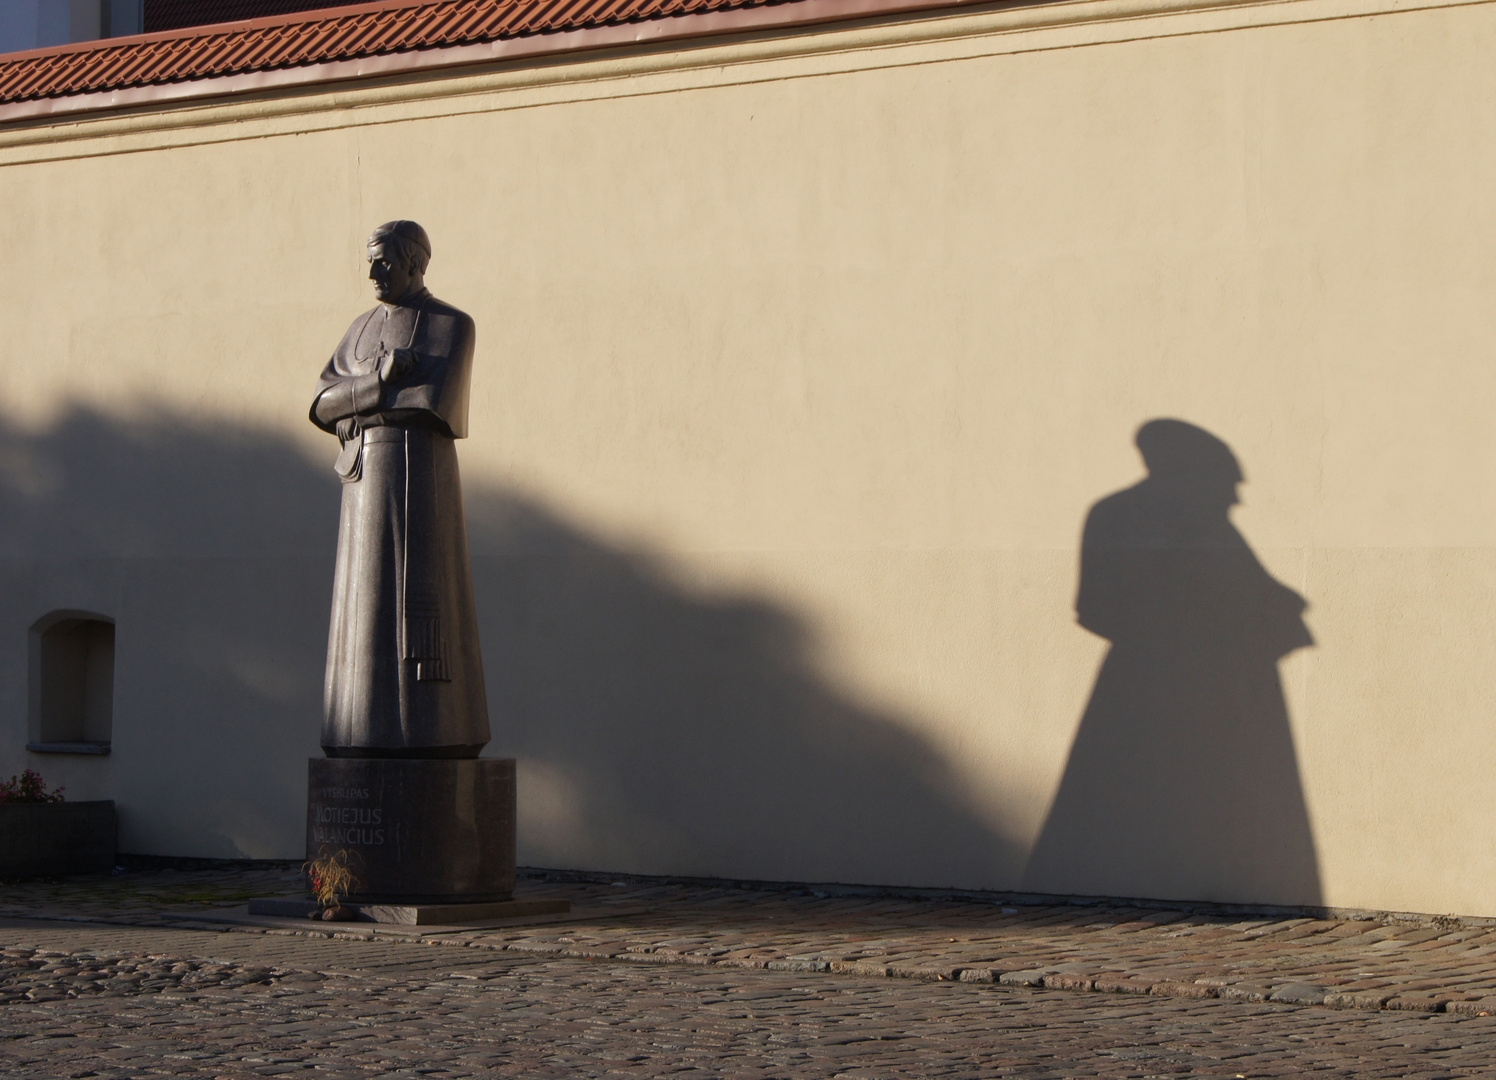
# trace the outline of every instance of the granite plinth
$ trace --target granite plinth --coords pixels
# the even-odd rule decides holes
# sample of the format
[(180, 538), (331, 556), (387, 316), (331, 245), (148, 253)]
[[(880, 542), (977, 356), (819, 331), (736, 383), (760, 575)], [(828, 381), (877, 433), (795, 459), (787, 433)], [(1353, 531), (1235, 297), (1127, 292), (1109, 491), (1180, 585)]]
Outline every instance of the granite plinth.
[(468, 759), (312, 758), (309, 763), (307, 859), (345, 852), (356, 883), (345, 899), (357, 903), (409, 905), (493, 903), (510, 899), (515, 883), (515, 763), (513, 759)]
[[(399, 925), (448, 925), (568, 913), (571, 908), (570, 901), (562, 899), (535, 899), (463, 904), (345, 904), (353, 913), (355, 921)], [(315, 900), (288, 898), (269, 898), (250, 901), (247, 912), (251, 915), (303, 918), (318, 918), (322, 909)]]

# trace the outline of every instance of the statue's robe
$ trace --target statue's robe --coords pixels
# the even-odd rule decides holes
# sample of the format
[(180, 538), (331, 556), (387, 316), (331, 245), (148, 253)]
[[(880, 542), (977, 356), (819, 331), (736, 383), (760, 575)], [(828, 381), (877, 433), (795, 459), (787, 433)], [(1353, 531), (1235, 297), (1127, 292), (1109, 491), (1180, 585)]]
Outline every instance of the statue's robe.
[[(474, 325), (469, 316), (423, 292), (395, 306), (379, 305), (354, 321), (322, 373), (310, 417), (322, 430), (343, 434), (337, 466), (343, 489), (325, 688), (322, 745), (329, 756), (475, 757), (490, 736), (455, 440), (466, 436)], [(377, 373), (383, 353), (409, 347), (418, 357), (413, 370), (383, 386)]]

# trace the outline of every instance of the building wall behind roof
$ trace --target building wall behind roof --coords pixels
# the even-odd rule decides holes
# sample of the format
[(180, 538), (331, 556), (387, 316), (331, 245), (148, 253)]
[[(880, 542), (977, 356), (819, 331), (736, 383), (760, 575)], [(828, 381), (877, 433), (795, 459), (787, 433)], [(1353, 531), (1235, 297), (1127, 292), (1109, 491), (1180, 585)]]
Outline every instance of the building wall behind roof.
[(142, 30), (142, 0), (6, 0), (0, 7), (0, 54), (138, 33)]
[(0, 5), (0, 53), (16, 51), (36, 47), (38, 39), (38, 8), (36, 3), (17, 2)]
[[(479, 325), (471, 439), (460, 445), (495, 738), (488, 752), (520, 758), (523, 863), (624, 871), (1496, 913), (1496, 719), (1487, 686), (1495, 655), (1496, 514), (1492, 319), (1496, 8), (1481, 4), (1371, 17), (1236, 27), (1164, 21), (1154, 36), (1108, 23), (1081, 47), (1052, 48), (1048, 31), (963, 36), (778, 59), (731, 49), (650, 74), (606, 60), (543, 80), (415, 101), (349, 95), (345, 109), (147, 132), (118, 126), (78, 142), (0, 144), (2, 290), (13, 308), (0, 369), (0, 762), (120, 803), (124, 850), (202, 856), (299, 856), (305, 759), (315, 752), (337, 510), (332, 441), (305, 422), (316, 371), (367, 298), (361, 241), (383, 219), (417, 218), (435, 241), (429, 284)], [(106, 759), (37, 758), (24, 753), (26, 629), (62, 607), (116, 619), (114, 750)], [(1095, 504), (1144, 478), (1134, 433), (1155, 418), (1180, 418), (1225, 442), (1245, 473), (1232, 548), (1217, 487), (1142, 488), (1095, 511), (1091, 555), (1119, 536), (1145, 536), (1160, 554), (1146, 596), (1125, 597), (1144, 572), (1094, 561), (1104, 639), (1075, 622), (1082, 527)], [(1182, 474), (1205, 475), (1207, 441), (1186, 442)]]
[[(148, 33), (219, 23), (239, 21), (340, 6), (338, 0), (143, 0), (143, 30)], [(359, 0), (343, 0), (345, 5)]]

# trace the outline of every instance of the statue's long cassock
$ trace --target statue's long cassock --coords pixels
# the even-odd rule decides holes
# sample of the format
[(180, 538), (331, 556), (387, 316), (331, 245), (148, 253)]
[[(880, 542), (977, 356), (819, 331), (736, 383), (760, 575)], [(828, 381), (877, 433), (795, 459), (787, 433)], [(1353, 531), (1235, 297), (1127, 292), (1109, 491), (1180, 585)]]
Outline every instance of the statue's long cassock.
[[(476, 756), (489, 731), (455, 440), (466, 436), (474, 325), (470, 317), (422, 291), (394, 306), (379, 305), (354, 321), (321, 375), (310, 418), (322, 429), (337, 433), (340, 421), (347, 421), (337, 470), (344, 481), (326, 677), (322, 743), (329, 756)], [(417, 354), (416, 368), (383, 387), (378, 371), (382, 355), (404, 347)]]

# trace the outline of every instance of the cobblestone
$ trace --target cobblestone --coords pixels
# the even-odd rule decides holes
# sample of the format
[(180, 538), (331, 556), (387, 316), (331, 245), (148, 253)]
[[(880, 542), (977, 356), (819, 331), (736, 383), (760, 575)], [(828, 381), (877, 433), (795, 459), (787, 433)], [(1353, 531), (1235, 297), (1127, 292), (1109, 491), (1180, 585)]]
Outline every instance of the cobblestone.
[[(10, 997), (0, 1009), (0, 1073), (14, 1080), (179, 1076), (237, 1080), (258, 1076), (558, 1078), (699, 1076), (712, 1078), (886, 1080), (941, 1077), (1070, 1080), (1192, 1077), (1201, 1080), (1302, 1076), (1422, 1080), (1490, 1075), (1496, 1018), (1421, 1013), (1337, 1012), (1320, 1008), (1024, 989), (981, 984), (551, 958), (426, 944), (79, 925), (61, 927), (34, 925), (0, 927), (0, 970), (38, 988), (49, 984), (60, 991), (52, 999)], [(147, 976), (135, 985), (79, 992), (70, 978), (96, 982), (104, 971)]]
[(172, 990), (218, 987), (230, 989), (251, 984), (271, 985), (288, 973), (271, 968), (219, 963), (173, 956), (133, 955), (100, 955), (22, 946), (0, 949), (0, 1005), (21, 1001), (55, 1000), (97, 995), (110, 996), (149, 994)]
[[(1496, 1011), (1496, 926), (1487, 921), (1428, 917), (1313, 918), (1269, 914), (1256, 916), (1104, 905), (1024, 903), (1002, 898), (895, 897), (852, 891), (761, 889), (638, 881), (574, 882), (531, 876), (522, 882), (522, 894), (565, 896), (579, 909), (573, 921), (492, 929), (372, 927), (368, 924), (307, 924), (298, 931), (257, 925), (217, 926), (252, 934), (296, 934), (347, 939), (414, 938), (487, 952), (726, 969), (762, 969), (792, 974), (892, 978), (1008, 987), (1025, 986), (1095, 994), (1307, 1004), (1346, 1009), (1489, 1015)], [(215, 925), (202, 920), (229, 918), (252, 896), (298, 893), (302, 886), (294, 865), (222, 871), (132, 873), (110, 878), (7, 886), (0, 916), (89, 920), (146, 927)]]

